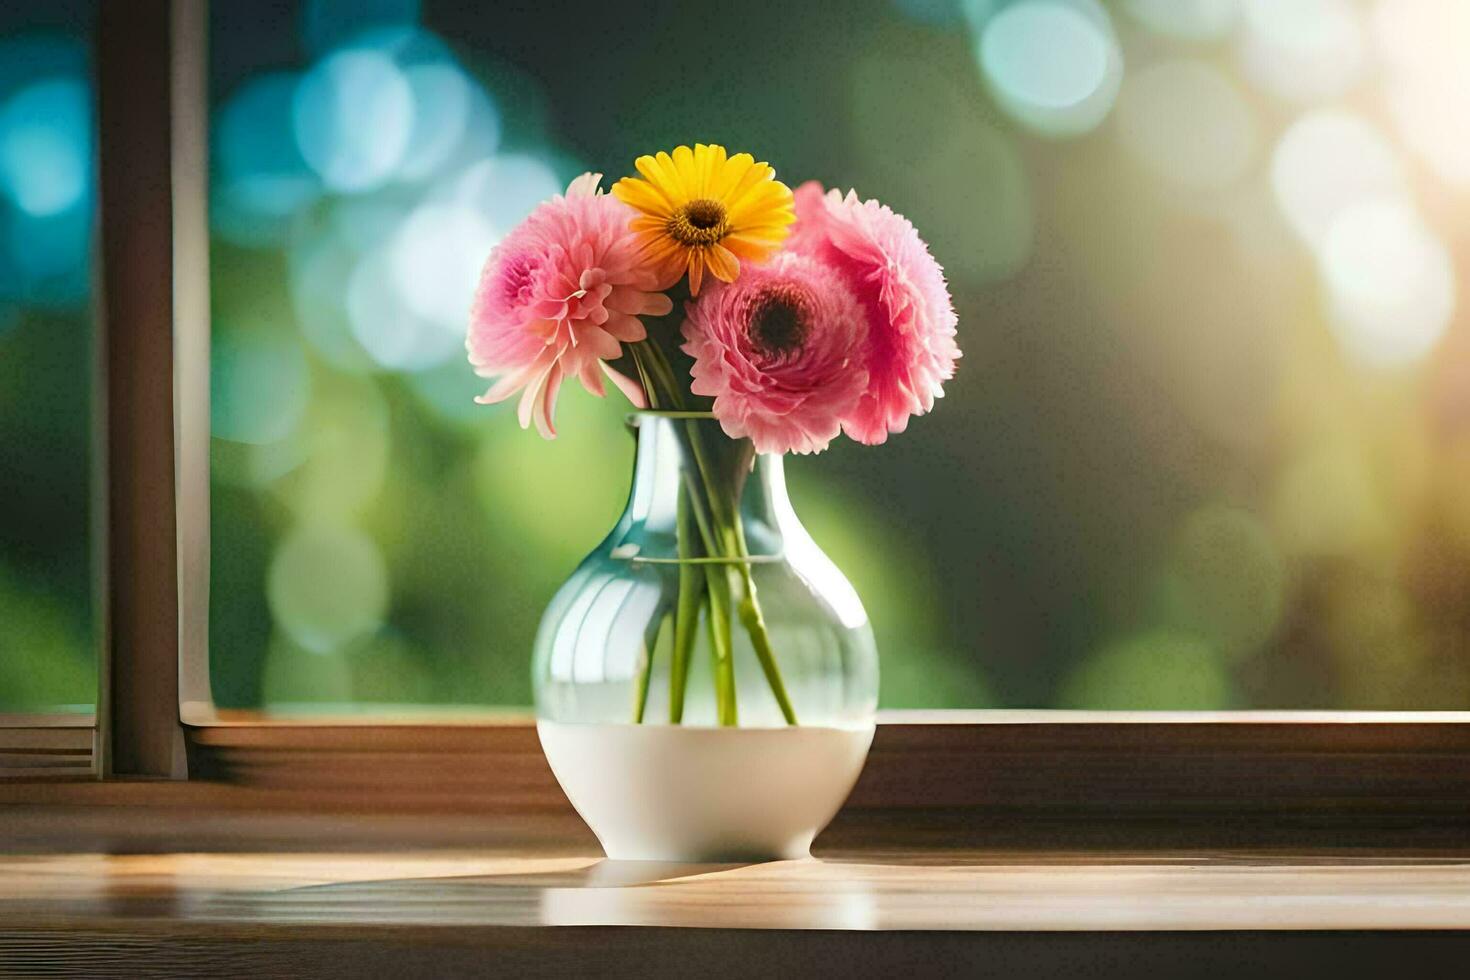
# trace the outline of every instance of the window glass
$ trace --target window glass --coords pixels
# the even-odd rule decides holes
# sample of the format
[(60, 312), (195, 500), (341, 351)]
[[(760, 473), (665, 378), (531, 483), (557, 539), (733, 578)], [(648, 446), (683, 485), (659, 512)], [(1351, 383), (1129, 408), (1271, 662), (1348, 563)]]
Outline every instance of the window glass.
[[(620, 403), (565, 390), (555, 443), (519, 429), (508, 407), (473, 404), (483, 385), (464, 363), (463, 332), (474, 276), (488, 249), (534, 206), (586, 169), (625, 174), (638, 154), (700, 139), (754, 152), (792, 186), (811, 177), (881, 199), (914, 220), (950, 276), (965, 355), (937, 410), (879, 449), (846, 443), (789, 465), (797, 511), (862, 594), (876, 629), (886, 707), (1267, 708), (1446, 708), (1470, 705), (1470, 351), (1463, 269), (1470, 186), (1465, 6), (1453, 0), (1404, 3), (1121, 0), (867, 0), (841, 6), (750, 0), (736, 15), (694, 3), (588, 16), (583, 4), (464, 5), (310, 0), (301, 4), (213, 4), (211, 34), (213, 368), (211, 673), (222, 707), (528, 704), (530, 641), (545, 601), (620, 511), (631, 463)], [(37, 405), (57, 406), (56, 387), (27, 376), (23, 408), (0, 405), (4, 425), (35, 426)], [(32, 358), (70, 368), (42, 319)]]
[(95, 201), (93, 93), (89, 45), (93, 3), (60, 1), (43, 5), (8, 5), (0, 9), (0, 712), (45, 713), (94, 710), (97, 678), (93, 625), (89, 523), (93, 354), (91, 304), (91, 242)]

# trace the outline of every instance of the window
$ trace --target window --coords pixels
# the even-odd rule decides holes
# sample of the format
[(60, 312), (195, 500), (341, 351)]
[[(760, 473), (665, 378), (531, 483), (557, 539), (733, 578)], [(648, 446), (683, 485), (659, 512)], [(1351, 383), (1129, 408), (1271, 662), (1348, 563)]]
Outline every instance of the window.
[[(1265, 4), (1232, 18), (1149, 3), (857, 4), (840, 13), (757, 3), (686, 69), (688, 40), (707, 34), (704, 10), (670, 9), (648, 25), (614, 20), (598, 35), (596, 83), (565, 65), (564, 14), (554, 3), (498, 11), (305, 0), (269, 8), (216, 4), (210, 20), (212, 364), (210, 676), (217, 705), (297, 711), (528, 703), (526, 659), (544, 600), (614, 518), (628, 474), (620, 405), (568, 394), (562, 438), (546, 446), (498, 410), (478, 407), (459, 341), (476, 268), (491, 244), (528, 209), (586, 168), (622, 172), (639, 151), (697, 137), (755, 149), (787, 179), (849, 182), (913, 217), (950, 273), (967, 354), (940, 410), (879, 450), (846, 445), (790, 466), (797, 509), (865, 598), (879, 639), (886, 707), (1263, 708), (1456, 708), (1470, 700), (1461, 593), (1469, 580), (1457, 383), (1465, 323), (1453, 268), (1463, 166), (1427, 120), (1444, 82), (1394, 45), (1435, 52), (1455, 5), (1337, 7), (1297, 33)], [(779, 6), (784, 42), (773, 46), (766, 24)]]
[[(1342, 649), (1383, 656), (1379, 676), (1395, 680), (1394, 665), (1437, 664), (1442, 673), (1423, 675), (1406, 669), (1409, 679), (1425, 676), (1449, 679), (1419, 701), (1386, 686), (1363, 703), (1398, 707), (1459, 704), (1452, 681), (1458, 662), (1452, 602), (1458, 566), (1438, 549), (1453, 549), (1456, 538), (1424, 531), (1446, 526), (1455, 500), (1453, 483), (1444, 475), (1455, 457), (1456, 435), (1449, 423), (1431, 430), (1441, 440), (1426, 446), (1412, 421), (1425, 418), (1405, 406), (1423, 404), (1426, 393), (1453, 390), (1434, 386), (1435, 379), (1452, 377), (1457, 319), (1452, 311), (1431, 344), (1399, 352), (1404, 362), (1394, 369), (1366, 354), (1339, 316), (1342, 310), (1322, 305), (1319, 293), (1332, 266), (1325, 255), (1281, 237), (1282, 205), (1276, 201), (1280, 144), (1271, 150), (1269, 170), (1256, 171), (1261, 212), (1246, 207), (1239, 215), (1256, 215), (1242, 226), (1232, 219), (1221, 225), (1220, 210), (1194, 210), (1200, 202), (1163, 190), (1162, 175), (1144, 179), (1124, 168), (1143, 165), (1122, 152), (1114, 129), (1126, 118), (1127, 86), (1122, 87), (1097, 127), (1067, 143), (1025, 136), (1022, 118), (1026, 114), (1001, 98), (974, 92), (972, 109), (1015, 144), (1022, 158), (1028, 231), (1026, 263), (961, 286), (961, 273), (952, 268), (960, 301), (974, 306), (986, 326), (969, 349), (970, 365), (988, 366), (988, 384), (966, 390), (958, 381), (946, 414), (917, 422), (905, 441), (895, 440), (883, 453), (835, 453), (801, 463), (798, 505), (821, 541), (857, 579), (877, 619), (893, 601), (880, 576), (889, 573), (872, 559), (871, 541), (861, 515), (878, 510), (878, 534), (885, 535), (882, 557), (913, 572), (914, 554), (945, 564), (946, 576), (917, 577), (920, 588), (898, 593), (915, 604), (884, 623), (879, 619), (880, 640), (896, 654), (885, 659), (891, 704), (1057, 704), (1069, 673), (1026, 662), (1061, 657), (1057, 650), (1124, 650), (1105, 661), (1096, 674), (1114, 689), (1129, 686), (1129, 699), (1076, 699), (1094, 707), (1226, 705), (1248, 707), (1353, 705), (1329, 656), (1334, 646), (1313, 646), (1312, 636), (1341, 637)], [(555, 806), (560, 800), (535, 747), (535, 734), (524, 725), (459, 729), (436, 725), (397, 728), (373, 725), (339, 730), (299, 719), (285, 733), (248, 723), (262, 719), (255, 713), (223, 718), (205, 712), (208, 690), (200, 682), (200, 667), (207, 667), (221, 705), (247, 708), (281, 707), (319, 719), (325, 709), (367, 709), (377, 717), (402, 719), (406, 691), (422, 704), (511, 703), (524, 674), (524, 647), (502, 637), (485, 657), (507, 679), (501, 689), (492, 672), (480, 675), (480, 688), (443, 695), (442, 683), (433, 680), (440, 657), (467, 656), (460, 622), (440, 618), (443, 609), (466, 615), (460, 599), (446, 596), (440, 609), (403, 602), (400, 583), (426, 573), (422, 553), (384, 561), (382, 613), (356, 619), (358, 632), (336, 647), (320, 642), (319, 649), (339, 649), (345, 658), (387, 650), (390, 656), (347, 662), (350, 671), (332, 669), (283, 696), (266, 693), (271, 643), (288, 589), (271, 604), (271, 563), (290, 530), (313, 504), (345, 491), (328, 479), (324, 488), (304, 478), (318, 455), (329, 460), (335, 441), (357, 437), (363, 418), (373, 422), (374, 412), (351, 415), (352, 426), (305, 445), (285, 437), (253, 441), (236, 437), (271, 415), (240, 409), (232, 400), (254, 389), (235, 385), (230, 358), (216, 359), (212, 372), (197, 343), (211, 320), (201, 287), (209, 278), (196, 264), (205, 253), (192, 236), (206, 232), (202, 178), (205, 143), (203, 21), (199, 4), (175, 3), (173, 10), (172, 174), (169, 157), (168, 3), (157, 0), (130, 9), (128, 17), (103, 7), (101, 16), (111, 26), (99, 31), (100, 198), (104, 282), (99, 298), (108, 315), (97, 326), (109, 346), (106, 594), (110, 600), (98, 609), (112, 640), (102, 674), (105, 695), (100, 713), (104, 745), (114, 744), (113, 766), (105, 770), (119, 775), (168, 775), (182, 772), (179, 750), (187, 742), (191, 776), (265, 783), (264, 772), (295, 788), (377, 779), (376, 789), (397, 781), (396, 805), (431, 806), (442, 799), (444, 769), (424, 769), (423, 762), (436, 752), (488, 752), (496, 763), (483, 769), (485, 799)], [(1397, 818), (1463, 812), (1463, 788), (1446, 776), (1446, 765), (1464, 751), (1466, 729), (1462, 712), (1413, 715), (1285, 712), (1204, 715), (1004, 713), (892, 715), (880, 730), (870, 770), (877, 774), (857, 790), (864, 806), (924, 801), (934, 805), (1060, 807), (1070, 813), (1139, 811), (1218, 814), (1248, 802), (1262, 813), (1331, 811), (1335, 815)], [(1172, 216), (1162, 243), (1187, 254), (1223, 240), (1237, 243), (1236, 232), (1254, 230), (1239, 242), (1273, 228), (1259, 251), (1246, 249), (1246, 255), (1270, 260), (1253, 284), (1285, 277), (1294, 283), (1301, 319), (1272, 343), (1272, 368), (1263, 377), (1293, 367), (1333, 388), (1343, 386), (1336, 400), (1313, 387), (1317, 397), (1290, 397), (1273, 387), (1267, 413), (1245, 417), (1267, 421), (1271, 438), (1266, 443), (1231, 443), (1226, 457), (1236, 468), (1212, 483), (1210, 467), (1166, 468), (1170, 493), (1129, 498), (1128, 474), (1149, 476), (1157, 462), (1176, 457), (1135, 458), (1158, 437), (1161, 445), (1183, 445), (1184, 460), (1214, 459), (1222, 444), (1190, 435), (1198, 421), (1162, 400), (1164, 367), (1188, 362), (1163, 357), (1153, 373), (1139, 369), (1138, 353), (1119, 338), (1133, 320), (1122, 316), (1103, 320), (1103, 333), (1093, 318), (1101, 318), (1089, 284), (1093, 261), (1069, 267), (1062, 261), (1082, 246), (1063, 233), (1062, 209), (1079, 205), (1059, 190), (1055, 199), (1039, 196), (1036, 188), (1065, 174), (1084, 181), (1094, 172), (1119, 181), (1113, 189), (1158, 195), (1153, 207)], [(1239, 529), (1242, 509), (1274, 535), (1277, 511), (1259, 506), (1254, 511), (1237, 502), (1222, 517), (1186, 519), (1182, 531), (1166, 530), (1153, 545), (1135, 547), (1161, 560), (1165, 574), (1109, 585), (1108, 574), (1153, 566), (1128, 564), (1121, 530), (1098, 546), (1098, 538), (1073, 533), (1080, 526), (1113, 527), (1110, 507), (1136, 516), (1140, 529), (1161, 501), (1178, 503), (1181, 514), (1195, 514), (1195, 493), (1245, 494), (1255, 467), (1274, 474), (1295, 439), (1326, 430), (1394, 444), (1396, 438), (1414, 436), (1425, 453), (1421, 467), (1379, 462), (1382, 448), (1356, 458), (1372, 466), (1366, 477), (1361, 468), (1325, 466), (1334, 493), (1316, 497), (1322, 506), (1286, 508), (1301, 524), (1307, 542), (1354, 540), (1378, 545), (1397, 540), (1399, 547), (1346, 553), (1308, 550), (1281, 565), (1281, 590), (1240, 591), (1237, 567), (1277, 568), (1271, 561), (1252, 564), (1239, 543), (1261, 537)], [(225, 335), (225, 353), (265, 351), (264, 364), (289, 364), (271, 359), (272, 344), (284, 338), (305, 372), (294, 375), (312, 398), (296, 410), (306, 418), (319, 394), (337, 380), (318, 361), (325, 357), (302, 332), (287, 252), (267, 240), (230, 242), (214, 220), (213, 330)], [(1246, 620), (1203, 620), (1220, 608), (1273, 609), (1259, 597), (1281, 596), (1284, 604), (1254, 654), (1230, 661), (1229, 699), (1185, 699), (1178, 692), (1211, 672), (1179, 672), (1188, 684), (1152, 684), (1154, 673), (1146, 668), (1157, 657), (1112, 644), (1106, 624), (1144, 622), (1147, 615), (1162, 616), (1162, 636), (1234, 627)], [(415, 418), (414, 411), (427, 415), (430, 396), (439, 386), (415, 387), (416, 372), (369, 365), (362, 375), (342, 370), (348, 387), (368, 378), (382, 401), (393, 448), (439, 460), (441, 469), (428, 469), (437, 478), (464, 464), (461, 443), (521, 436), (529, 450), (526, 460), (546, 461), (548, 448), (511, 429), (507, 419), (483, 415), (452, 423), (452, 412), (431, 425)], [(377, 498), (370, 505), (325, 509), (336, 521), (327, 531), (355, 528), (373, 537), (375, 549), (406, 528), (423, 533), (405, 519), (426, 520), (396, 494), (382, 492), (397, 477), (386, 463)], [(954, 56), (953, 39), (983, 27), (906, 20), (911, 10), (904, 6), (874, 10), (869, 28), (853, 27), (855, 38), (952, 39), (939, 46)], [(1418, 537), (1382, 536), (1400, 525), (1369, 521), (1360, 527), (1357, 505), (1339, 510), (1348, 490), (1350, 503), (1376, 496), (1401, 480), (1419, 493), (1413, 522), (1398, 516)], [(1091, 415), (1122, 418), (1120, 406), (1136, 406), (1136, 431), (1149, 436), (1119, 450), (1116, 460), (1103, 450), (1107, 443), (1049, 442), (1038, 431), (1085, 431)], [(207, 665), (199, 613), (205, 606), (202, 549), (210, 530), (197, 504), (205, 498), (199, 463), (212, 457), (216, 519), (212, 557), (227, 570), (216, 575), (210, 603), (215, 647)], [(952, 460), (985, 461), (994, 485), (972, 480), (970, 497), (1003, 494), (1009, 508), (978, 507), (968, 498), (961, 507), (951, 502)], [(1035, 646), (1008, 646), (983, 630), (964, 638), (978, 600), (1005, 636), (1023, 635), (1014, 622), (1034, 620), (1047, 628)], [(215, 157), (210, 167), (215, 186), (211, 203), (215, 213), (230, 185), (219, 151), (229, 130), (225, 122), (231, 90), (217, 91), (213, 113)], [(579, 451), (600, 452), (621, 438), (617, 407), (584, 401), (572, 410), (586, 413), (587, 429), (595, 434), (605, 424), (608, 441), (589, 439)], [(280, 319), (261, 317), (263, 337), (230, 337), (231, 308), (246, 314), (254, 295), (273, 296)], [(1422, 143), (1395, 142), (1404, 174), (1413, 174), (1417, 202), (1440, 186), (1446, 162), (1442, 157), (1431, 175), (1408, 163), (1425, 153)], [(1147, 5), (1129, 5), (1109, 22), (1127, 51), (1128, 38), (1160, 23)], [(1076, 581), (1088, 581), (1102, 591), (1086, 607), (1102, 610), (1080, 622), (1052, 606), (1070, 609), (1057, 598), (1086, 591)], [(242, 631), (263, 638), (264, 646), (232, 648), (219, 616), (240, 610)], [(1433, 657), (1393, 659), (1394, 636), (1418, 637)], [(396, 673), (374, 673), (376, 663), (393, 662), (392, 653), (420, 650), (418, 666)], [(967, 674), (947, 673), (935, 651), (973, 650)], [(607, 454), (608, 505), (613, 508), (621, 480), (622, 452)], [(1030, 677), (1038, 690), (1029, 696), (996, 679), (1008, 676), (999, 665), (1009, 656), (1014, 677)], [(541, 159), (505, 134), (516, 131), (502, 117), (500, 164), (515, 149), (522, 157)], [(368, 222), (380, 203), (374, 192), (354, 196), (351, 214)], [(346, 766), (333, 752), (377, 751), (380, 766)], [(1220, 607), (1188, 601), (1201, 587), (1224, 582)], [(1107, 271), (1131, 261), (1100, 246), (1086, 253)], [(319, 664), (309, 642), (290, 652), (307, 669), (342, 661), (324, 657)], [(1301, 503), (1289, 493), (1274, 495), (1300, 485), (1293, 480), (1261, 483), (1274, 493), (1261, 499)], [(1257, 677), (1273, 697), (1241, 697), (1243, 678)], [(968, 779), (954, 779), (954, 760), (965, 753), (989, 763), (966, 768)], [(1085, 461), (1087, 488), (1066, 475), (1070, 453)], [(473, 25), (444, 23), (428, 25), (445, 36), (471, 37)], [(527, 83), (486, 54), (482, 64), (501, 65), (484, 78), (510, 79), (507, 86)], [(228, 563), (255, 561), (259, 578), (229, 576)], [(987, 534), (1015, 534), (1008, 547), (977, 551)], [(504, 537), (508, 545), (542, 547), (524, 527)], [(607, 154), (629, 153), (660, 135), (629, 132), (628, 146)], [(892, 202), (919, 215), (924, 196), (912, 191), (906, 203), (900, 189)], [(791, 164), (798, 174), (823, 172), (820, 160), (800, 156)], [(1264, 127), (1254, 135), (1255, 167), (1266, 167)], [(213, 374), (216, 398), (210, 412), (200, 394), (203, 379)], [(1137, 234), (1140, 224), (1130, 215), (1111, 231), (1115, 237)], [(181, 525), (180, 575), (175, 582), (173, 520)], [(1096, 398), (1072, 401), (1061, 396), (1086, 381)], [(583, 160), (548, 156), (542, 164), (575, 171)], [(269, 388), (289, 373), (258, 371), (250, 377)], [(312, 64), (289, 44), (281, 52), (282, 64)], [(222, 606), (224, 584), (241, 587), (238, 606)], [(251, 470), (272, 460), (272, 447), (299, 453), (274, 457), (285, 470)], [(220, 500), (232, 495), (249, 521), (231, 516)], [(1240, 203), (1240, 187), (1213, 201), (1219, 208)], [(177, 358), (177, 413), (166, 382)], [(552, 541), (565, 549), (568, 563), (581, 553), (582, 543)], [(514, 507), (514, 495), (466, 498)], [(207, 418), (217, 427), (213, 446), (199, 438)], [(1031, 294), (1045, 285), (1069, 284), (1059, 296)], [(1052, 569), (1044, 582), (1052, 588), (1040, 591), (1032, 580), (1038, 568)], [(1218, 578), (1220, 567), (1199, 555), (1234, 555)], [(523, 86), (513, 105), (550, 105), (536, 102)], [(1026, 304), (1041, 303), (1073, 315), (1041, 314)], [(302, 634), (328, 638), (337, 622), (328, 616), (321, 631)], [(221, 256), (234, 255), (240, 261), (234, 281)], [(1032, 385), (1042, 379), (1049, 399), (1031, 398)], [(181, 729), (175, 695), (182, 695), (188, 727)], [(1056, 249), (1050, 264), (1036, 259), (1049, 242)], [(523, 557), (485, 559), (475, 541), (466, 562)], [(540, 606), (528, 600), (523, 615), (532, 624)], [(429, 677), (421, 687), (396, 682), (399, 677)], [(1414, 277), (1387, 277), (1389, 287), (1418, 282)], [(299, 752), (328, 754), (307, 767)], [(906, 50), (902, 45), (879, 45), (885, 57)], [(918, 688), (904, 688), (906, 670), (918, 675)], [(454, 57), (462, 65), (474, 60), (457, 44)], [(1217, 282), (1217, 301), (1238, 299)], [(1065, 533), (1040, 526), (1050, 520), (1066, 522)], [(174, 231), (172, 257), (159, 229)], [(221, 659), (230, 649), (244, 650), (238, 663)], [(1453, 399), (1431, 402), (1436, 411), (1453, 409)], [(1168, 250), (1160, 251), (1166, 271), (1177, 259)], [(1363, 538), (1331, 536), (1366, 527)], [(1017, 606), (1004, 609), (987, 587)], [(1161, 272), (1162, 296), (1175, 281)], [(928, 508), (949, 514), (949, 523), (937, 521)], [(435, 644), (435, 626), (452, 642)], [(1220, 42), (1219, 60), (1237, 41)], [(341, 336), (359, 342), (349, 322)], [(923, 630), (933, 630), (938, 639), (930, 648)], [(1091, 357), (1101, 358), (1107, 369), (1088, 366)], [(545, 572), (550, 584), (561, 576), (561, 569)], [(300, 215), (279, 225), (294, 231)], [(1333, 414), (1348, 398), (1352, 412)], [(285, 19), (295, 31), (301, 11)], [(108, 79), (126, 78), (130, 84), (108, 86)], [(1334, 604), (1322, 597), (1343, 588)], [(313, 208), (327, 196), (313, 190)], [(175, 473), (174, 439), (177, 425), (178, 469)], [(1062, 340), (1045, 338), (1050, 331), (1062, 330)], [(1186, 236), (1172, 222), (1181, 221), (1191, 232)], [(219, 431), (244, 420), (247, 428)], [(217, 57), (210, 72), (225, 72)], [(249, 16), (231, 30), (247, 30)], [(1421, 215), (1439, 213), (1420, 203)], [(1029, 491), (1042, 494), (1037, 501), (1025, 500)], [(1401, 577), (1385, 586), (1387, 572)], [(293, 623), (314, 625), (312, 615)], [(353, 603), (326, 608), (356, 610)], [(1261, 128), (1268, 114), (1258, 107)]]
[(92, 585), (91, 493), (93, 486), (93, 349), (91, 244), (96, 200), (93, 158), (93, 85), (90, 52), (93, 3), (70, 0), (23, 10), (13, 4), (0, 11), (0, 713), (89, 717), (95, 709), (97, 684)]

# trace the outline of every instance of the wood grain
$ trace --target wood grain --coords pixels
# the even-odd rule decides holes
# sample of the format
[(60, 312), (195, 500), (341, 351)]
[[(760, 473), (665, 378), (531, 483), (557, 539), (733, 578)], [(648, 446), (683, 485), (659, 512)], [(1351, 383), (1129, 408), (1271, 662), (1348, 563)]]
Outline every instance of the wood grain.
[(204, 977), (482, 978), (487, 977), (712, 978), (787, 977), (1008, 977), (1113, 980), (1261, 977), (1387, 977), (1403, 975), (1407, 963), (1421, 976), (1458, 976), (1470, 951), (1470, 938), (1463, 933), (1181, 932), (1083, 933), (1027, 932), (865, 932), (595, 927), (555, 930), (541, 928), (318, 930), (312, 940), (292, 930), (158, 930), (133, 922), (126, 931), (102, 928), (0, 932), (0, 976), (39, 976), (157, 978)]
[[(1470, 862), (1462, 854), (1356, 858), (1232, 852), (1037, 854), (1028, 851), (941, 849), (875, 851), (824, 848), (817, 859), (756, 865), (676, 865), (600, 861), (588, 845), (508, 833), (494, 846), (401, 851), (360, 850), (338, 833), (342, 820), (316, 816), (298, 826), (321, 850), (224, 853), (237, 840), (227, 821), (214, 827), (221, 839), (195, 853), (119, 854), (104, 851), (0, 857), (0, 975), (255, 976), (570, 976), (912, 975), (1138, 976), (1381, 975), (1410, 963), (1420, 972), (1459, 963), (1470, 949)], [(395, 818), (404, 836), (416, 818)]]
[(23, 780), (65, 778), (91, 778), (94, 774), (94, 745), (95, 733), (92, 728), (59, 724), (42, 724), (35, 727), (0, 727), (0, 780)]
[(134, 916), (213, 926), (350, 924), (417, 927), (596, 926), (769, 929), (1046, 931), (1470, 929), (1470, 863), (1463, 858), (1333, 861), (1197, 853), (1169, 856), (1111, 853), (1040, 860), (1026, 852), (902, 851), (875, 857), (862, 852), (827, 851), (822, 858), (751, 865), (691, 865), (601, 860), (588, 854), (519, 847), (515, 852), (307, 853), (11, 856), (0, 860), (0, 922), (26, 927), (69, 918), (87, 922)]
[[(197, 976), (607, 976), (1002, 975), (1090, 977), (1383, 974), (1410, 961), (1420, 973), (1470, 955), (1470, 847), (1464, 836), (1389, 849), (1378, 842), (1323, 847), (1254, 839), (1232, 846), (1153, 842), (1144, 848), (1076, 835), (1077, 824), (995, 823), (971, 811), (854, 810), (818, 840), (815, 859), (757, 865), (674, 865), (600, 861), (597, 843), (569, 810), (529, 810), (498, 813), (384, 813), (370, 805), (332, 812), (260, 808), (262, 790), (216, 782), (91, 784), (134, 798), (105, 804), (0, 806), (0, 975)], [(1125, 839), (1146, 838), (1134, 824)]]
[[(1251, 817), (1343, 822), (1436, 824), (1464, 829), (1470, 821), (1470, 723), (1436, 716), (1247, 716), (1206, 717), (1015, 712), (941, 712), (881, 719), (869, 761), (847, 805), (847, 810), (966, 810), (987, 818), (1168, 819), (1205, 824)], [(358, 727), (310, 723), (189, 727), (190, 766), (198, 777), (300, 797), (304, 804), (328, 806), (374, 794), (383, 808), (484, 810), (520, 807), (564, 808), (566, 804), (541, 754), (532, 723), (502, 719), (498, 724)]]

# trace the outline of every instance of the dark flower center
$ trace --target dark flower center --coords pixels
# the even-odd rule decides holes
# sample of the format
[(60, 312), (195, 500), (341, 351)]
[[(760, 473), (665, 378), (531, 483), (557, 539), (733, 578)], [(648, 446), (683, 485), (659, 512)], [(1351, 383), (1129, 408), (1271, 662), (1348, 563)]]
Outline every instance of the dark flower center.
[(702, 230), (716, 227), (725, 217), (725, 208), (720, 202), (707, 199), (698, 199), (687, 203), (686, 208), (686, 214), (690, 225), (696, 229)]
[(697, 199), (687, 203), (668, 220), (667, 229), (669, 235), (682, 245), (693, 247), (707, 247), (720, 241), (729, 231), (725, 207), (721, 202), (709, 199)]
[(804, 307), (797, 297), (783, 291), (771, 291), (760, 298), (752, 315), (749, 329), (751, 338), (755, 346), (768, 355), (779, 355), (799, 350), (805, 341), (809, 326)]

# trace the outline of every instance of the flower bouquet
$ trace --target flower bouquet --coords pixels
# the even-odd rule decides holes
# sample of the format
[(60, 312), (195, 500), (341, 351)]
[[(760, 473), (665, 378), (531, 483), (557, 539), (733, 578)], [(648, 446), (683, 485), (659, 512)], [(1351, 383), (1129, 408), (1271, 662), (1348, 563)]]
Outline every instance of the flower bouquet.
[[(708, 778), (710, 760), (689, 734), (677, 750), (650, 743), (651, 732), (804, 732), (812, 752), (787, 752), (790, 787), (764, 762), (763, 789), (784, 795), (810, 793), (817, 769), (832, 781), (833, 813), (856, 776), (871, 737), (877, 690), (876, 656), (865, 614), (851, 587), (802, 529), (785, 495), (782, 455), (820, 452), (840, 435), (875, 445), (931, 409), (959, 356), (955, 316), (941, 268), (908, 220), (877, 202), (807, 183), (792, 192), (765, 162), (701, 143), (636, 159), (636, 171), (602, 192), (600, 174), (583, 174), (506, 236), (486, 261), (471, 315), (466, 349), (477, 373), (493, 380), (483, 404), (518, 397), (519, 423), (554, 439), (557, 395), (568, 376), (599, 397), (609, 381), (633, 403), (637, 450), (633, 489), (623, 518), (553, 599), (537, 639), (536, 690), (541, 739), (564, 786), (613, 853), (609, 836), (588, 813), (588, 796), (622, 793), (640, 777), (611, 759), (621, 741), (639, 740), (626, 756), (644, 762), (661, 752), (659, 774), (687, 766), (688, 778)], [(699, 819), (717, 822), (753, 802), (749, 788)], [(812, 831), (798, 829), (789, 846), (747, 840), (747, 850), (804, 850)], [(709, 800), (731, 793), (724, 783), (708, 787)], [(617, 848), (625, 853), (652, 853), (642, 845)]]

